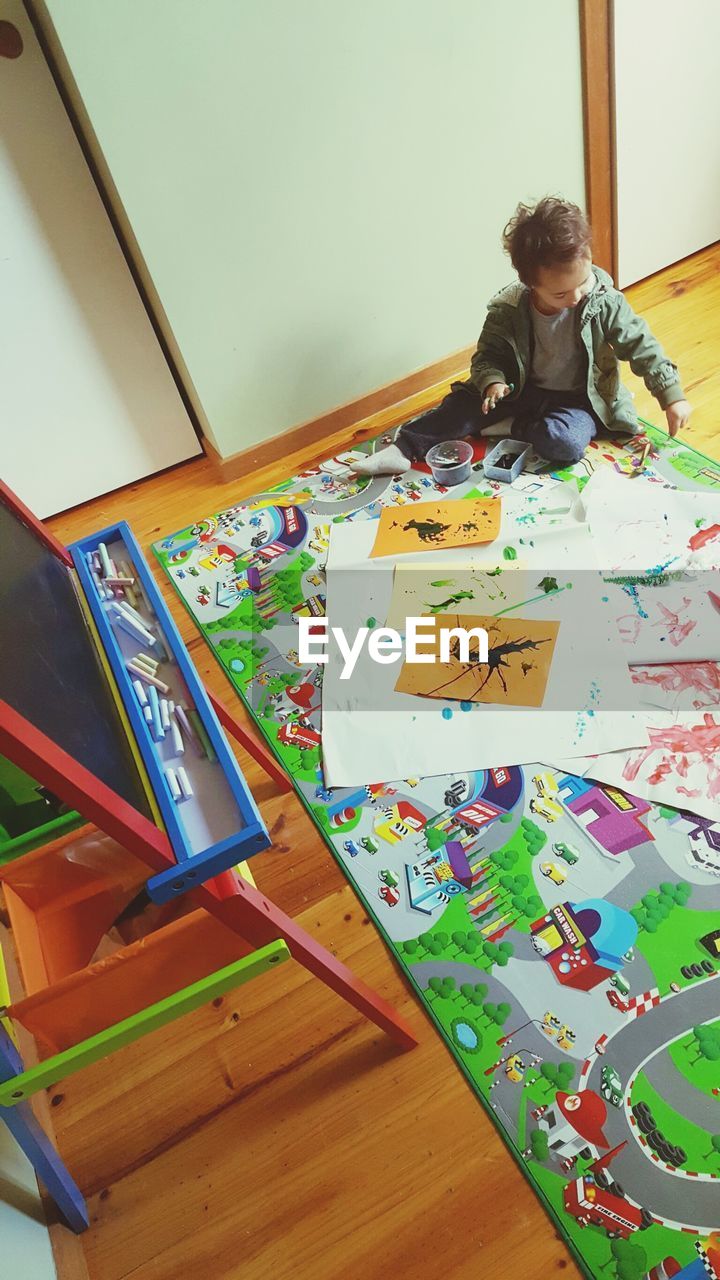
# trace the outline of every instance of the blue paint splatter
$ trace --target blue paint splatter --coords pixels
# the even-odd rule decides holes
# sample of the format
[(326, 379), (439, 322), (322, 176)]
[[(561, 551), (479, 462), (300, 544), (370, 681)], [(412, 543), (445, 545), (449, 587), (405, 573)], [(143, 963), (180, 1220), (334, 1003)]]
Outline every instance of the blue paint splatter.
[(464, 701), (459, 704), (462, 712), (468, 712), (472, 710), (472, 703), (470, 702)]
[(448, 720), (452, 719), (453, 712), (451, 708), (445, 707), (442, 711), (442, 715), (443, 719)]
[(637, 586), (628, 584), (622, 586), (622, 591), (629, 596), (634, 606), (639, 617), (645, 619), (649, 616), (642, 606), (640, 602)]
[(595, 706), (599, 700), (600, 686), (596, 681), (592, 681), (590, 686), (588, 706), (578, 712), (576, 722), (576, 734), (579, 741), (584, 735), (586, 724), (586, 720), (595, 716)]

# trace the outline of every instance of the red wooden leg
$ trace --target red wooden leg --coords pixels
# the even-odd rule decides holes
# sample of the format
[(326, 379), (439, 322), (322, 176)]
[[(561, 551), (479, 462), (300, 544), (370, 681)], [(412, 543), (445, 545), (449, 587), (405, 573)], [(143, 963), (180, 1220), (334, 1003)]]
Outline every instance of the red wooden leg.
[(224, 728), (231, 734), (276, 784), (281, 792), (286, 793), (292, 791), (292, 785), (285, 771), (259, 737), (241, 725), (207, 687), (206, 689), (214, 710)]
[[(20, 715), (0, 699), (0, 750), (3, 754), (143, 861), (157, 874), (176, 864), (167, 835)], [(418, 1041), (406, 1021), (385, 1001), (260, 892), (229, 871), (193, 891), (188, 897), (257, 947), (282, 936), (295, 959), (377, 1025), (405, 1050), (414, 1047)]]
[(404, 1051), (417, 1046), (417, 1038), (409, 1025), (394, 1008), (264, 895), (245, 881), (237, 880), (232, 884), (226, 875), (220, 884), (216, 878), (188, 894), (195, 904), (204, 908), (255, 946), (261, 946), (280, 937), (284, 939), (293, 957), (297, 961), (391, 1037)]

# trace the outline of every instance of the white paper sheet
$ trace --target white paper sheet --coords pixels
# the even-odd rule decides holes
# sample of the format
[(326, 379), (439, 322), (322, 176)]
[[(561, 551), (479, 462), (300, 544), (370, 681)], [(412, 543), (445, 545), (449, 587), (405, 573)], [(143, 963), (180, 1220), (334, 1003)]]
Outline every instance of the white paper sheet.
[(639, 574), (662, 569), (720, 569), (720, 493), (705, 490), (696, 492), (673, 489), (669, 486), (623, 477), (612, 468), (604, 467), (594, 473), (583, 490), (581, 501), (596, 548), (600, 567), (604, 570), (621, 573), (633, 571)]
[(720, 714), (717, 710), (707, 709), (692, 713), (656, 713), (647, 717), (647, 744), (637, 749), (600, 755), (596, 757), (571, 758), (552, 762), (558, 767), (563, 767), (569, 772), (611, 785), (652, 802), (689, 810), (704, 817), (720, 821)]
[[(627, 652), (627, 660), (633, 664), (720, 661), (720, 612), (710, 593), (720, 593), (720, 494), (679, 491), (663, 486), (625, 478), (607, 467), (595, 473), (583, 491), (582, 499), (598, 562), (606, 573), (607, 591), (617, 616), (619, 634)], [(608, 581), (612, 576), (629, 579), (624, 582)]]
[[(480, 572), (504, 563), (503, 548), (511, 544), (538, 583), (550, 574), (564, 590), (547, 596), (539, 585), (537, 601), (518, 610), (516, 616), (562, 620), (543, 705), (561, 709), (503, 708), (395, 693), (399, 664), (378, 666), (364, 648), (351, 680), (341, 681), (337, 652), (332, 646), (323, 684), (323, 748), (326, 785), (359, 785), (380, 779), (493, 767), (503, 762), (522, 763), (578, 751), (609, 751), (646, 741), (643, 727), (631, 711), (635, 701), (626, 661), (613, 635), (613, 614), (602, 601), (602, 583), (594, 568), (589, 534), (585, 527), (566, 513), (567, 503), (558, 504), (558, 515), (549, 500), (518, 527), (512, 510), (504, 510), (500, 540), (467, 553), (469, 564)], [(327, 570), (327, 613), (329, 626), (340, 626), (349, 637), (372, 619), (382, 625), (388, 615), (394, 566), (418, 561), (418, 555), (387, 558), (381, 565), (367, 561), (375, 532), (373, 522), (333, 526)], [(458, 560), (457, 549), (423, 556), (438, 581), (449, 577)], [(581, 604), (569, 608), (573, 590)], [(571, 590), (565, 586), (570, 575), (575, 582)], [(528, 515), (527, 498), (521, 510)]]
[(630, 672), (641, 706), (655, 707), (674, 712), (694, 710), (720, 705), (720, 662), (680, 662), (673, 664), (656, 664), (631, 667)]

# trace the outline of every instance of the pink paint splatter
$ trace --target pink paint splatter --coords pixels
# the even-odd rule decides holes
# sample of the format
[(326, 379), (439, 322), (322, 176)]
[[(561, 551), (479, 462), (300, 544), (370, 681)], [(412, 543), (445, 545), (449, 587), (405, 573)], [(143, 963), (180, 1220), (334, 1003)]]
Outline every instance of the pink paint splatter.
[(720, 794), (720, 726), (709, 712), (705, 712), (701, 723), (690, 726), (682, 724), (661, 728), (648, 728), (649, 746), (631, 754), (623, 769), (623, 778), (632, 783), (636, 779), (642, 766), (650, 761), (655, 752), (663, 753), (648, 778), (649, 785), (655, 785), (674, 772), (682, 778), (687, 778), (689, 769), (699, 764), (705, 768), (707, 776), (706, 795), (713, 800)]
[(617, 620), (617, 623), (621, 639), (625, 643), (632, 644), (636, 643), (640, 633), (642, 619), (635, 614), (621, 615)]
[[(656, 628), (666, 626), (666, 635), (672, 645), (676, 647), (691, 634), (698, 624), (695, 620), (687, 619), (682, 623), (680, 619), (680, 612), (674, 612), (659, 602), (658, 609), (662, 616), (661, 620), (653, 624)], [(688, 609), (691, 604), (690, 598), (684, 597), (682, 603), (682, 609)]]
[(688, 662), (684, 663), (630, 667), (632, 682), (639, 685), (654, 686), (667, 693), (677, 695), (690, 690), (698, 695), (709, 695), (708, 701), (692, 700), (697, 710), (700, 706), (720, 703), (720, 662)]

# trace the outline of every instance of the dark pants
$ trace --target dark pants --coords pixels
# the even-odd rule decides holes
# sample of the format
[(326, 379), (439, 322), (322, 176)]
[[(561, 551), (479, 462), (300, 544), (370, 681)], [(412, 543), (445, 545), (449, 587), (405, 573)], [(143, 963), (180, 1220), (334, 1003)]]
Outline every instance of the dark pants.
[(486, 414), (482, 413), (482, 396), (469, 383), (455, 383), (448, 394), (439, 405), (404, 425), (397, 434), (395, 443), (410, 460), (424, 460), (427, 450), (441, 441), (479, 434), (484, 428), (509, 417), (513, 416), (512, 437), (530, 443), (538, 454), (549, 461), (569, 464), (579, 461), (602, 423), (592, 409), (585, 392), (547, 391), (527, 383), (520, 395), (506, 398)]

